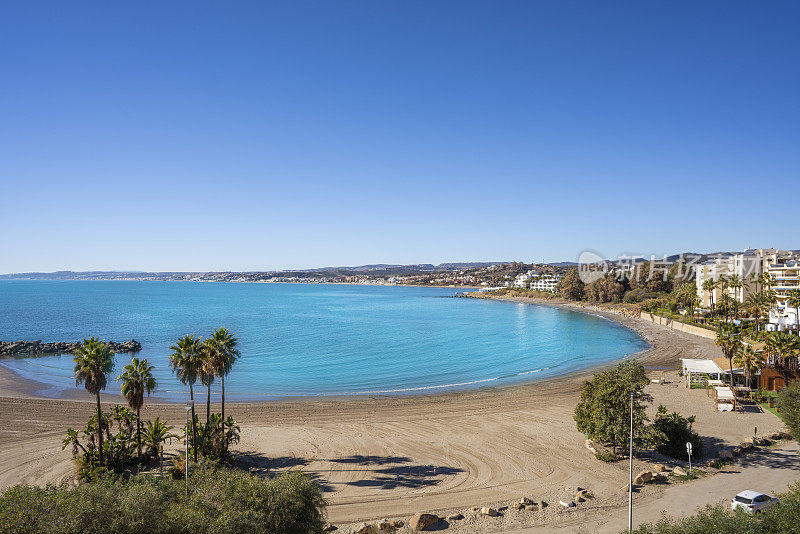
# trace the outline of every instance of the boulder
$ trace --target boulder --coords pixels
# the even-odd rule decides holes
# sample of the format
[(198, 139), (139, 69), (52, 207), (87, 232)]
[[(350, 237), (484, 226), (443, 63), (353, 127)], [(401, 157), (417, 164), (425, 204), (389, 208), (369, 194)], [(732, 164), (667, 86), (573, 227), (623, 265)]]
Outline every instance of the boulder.
[(337, 528), (336, 526), (331, 524), (324, 528), (323, 532), (333, 532), (338, 530), (338, 526)]
[(744, 441), (739, 447), (739, 449), (743, 452), (751, 451), (754, 447), (754, 445), (752, 441)]
[(355, 534), (376, 534), (376, 529), (370, 524), (365, 523), (361, 523), (355, 530)]
[(637, 485), (641, 485), (649, 482), (653, 480), (653, 473), (650, 471), (642, 471), (634, 479), (633, 483)]
[(676, 466), (673, 470), (673, 474), (674, 474), (678, 476), (686, 476), (688, 472), (681, 467), (680, 466)]
[(519, 502), (515, 502), (512, 504), (512, 508), (516, 510), (521, 510), (525, 508), (525, 505)]
[(518, 502), (523, 505), (529, 505), (534, 503), (535, 502), (526, 497), (522, 497)]
[(666, 473), (654, 473), (652, 481), (655, 482), (663, 482), (667, 481), (667, 477)]
[(577, 503), (585, 502), (585, 499), (580, 494), (576, 494), (573, 500)]
[(499, 515), (498, 511), (496, 509), (488, 507), (482, 507), (480, 511), (481, 514), (486, 516), (495, 517)]
[(449, 521), (457, 521), (462, 520), (464, 519), (464, 515), (460, 513), (456, 513), (458, 514), (453, 514), (447, 517), (448, 522)]
[(401, 528), (405, 525), (404, 521), (400, 520), (396, 520), (392, 521), (392, 523), (395, 528)]
[(442, 520), (437, 514), (423, 513), (418, 513), (411, 517), (408, 523), (409, 528), (413, 531), (423, 531), (435, 526)]
[(417, 513), (409, 520), (409, 525), (412, 531), (424, 531), (434, 526), (440, 522), (440, 518), (436, 514), (422, 513)]
[(559, 504), (566, 508), (574, 507), (576, 506), (575, 502), (571, 501), (569, 501), (559, 500)]
[(590, 492), (586, 489), (578, 488), (576, 495), (578, 495), (585, 499), (589, 499), (593, 497), (592, 496)]
[(665, 465), (661, 464), (655, 464), (653, 467), (653, 471), (657, 473), (661, 473), (668, 472), (669, 470)]
[(378, 534), (393, 533), (397, 528), (394, 521), (390, 521), (386, 519), (383, 519), (376, 524)]
[(722, 450), (724, 451), (719, 451), (718, 456), (718, 458), (723, 459), (733, 459), (734, 457), (734, 453), (730, 450)]

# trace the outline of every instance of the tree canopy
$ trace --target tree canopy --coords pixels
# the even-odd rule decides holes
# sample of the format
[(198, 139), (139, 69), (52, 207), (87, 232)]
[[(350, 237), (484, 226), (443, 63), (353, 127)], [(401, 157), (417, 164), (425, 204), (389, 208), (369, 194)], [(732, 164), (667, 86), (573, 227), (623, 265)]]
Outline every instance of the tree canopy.
[(634, 439), (640, 446), (650, 440), (645, 425), (647, 420), (644, 403), (652, 401), (651, 397), (643, 392), (645, 387), (649, 382), (642, 364), (634, 360), (628, 360), (621, 363), (615, 368), (597, 373), (583, 383), (580, 400), (575, 409), (575, 418), (578, 430), (588, 435), (591, 439), (611, 444), (614, 449), (628, 440), (630, 432), (630, 419), (631, 415), (630, 394), (634, 393), (633, 413), (634, 421)]

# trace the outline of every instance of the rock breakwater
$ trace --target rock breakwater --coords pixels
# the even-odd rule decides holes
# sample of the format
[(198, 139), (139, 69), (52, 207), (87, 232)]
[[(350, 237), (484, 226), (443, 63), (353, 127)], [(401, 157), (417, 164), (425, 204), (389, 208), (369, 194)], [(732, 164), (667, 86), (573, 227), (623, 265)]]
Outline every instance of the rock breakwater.
[[(29, 355), (55, 354), (62, 353), (74, 353), (82, 344), (82, 342), (44, 342), (38, 340), (36, 341), (0, 341), (0, 357), (6, 356)], [(107, 342), (109, 348), (116, 353), (129, 353), (141, 351), (141, 344), (132, 339), (130, 341), (120, 342)]]

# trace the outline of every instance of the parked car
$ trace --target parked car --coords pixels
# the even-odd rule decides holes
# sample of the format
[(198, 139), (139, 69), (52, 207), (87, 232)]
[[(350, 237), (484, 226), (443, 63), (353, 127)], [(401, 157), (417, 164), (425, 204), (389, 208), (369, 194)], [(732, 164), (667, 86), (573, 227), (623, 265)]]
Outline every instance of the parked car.
[(752, 490), (747, 490), (739, 493), (731, 500), (731, 510), (735, 511), (738, 507), (747, 513), (756, 514), (780, 501), (775, 497)]

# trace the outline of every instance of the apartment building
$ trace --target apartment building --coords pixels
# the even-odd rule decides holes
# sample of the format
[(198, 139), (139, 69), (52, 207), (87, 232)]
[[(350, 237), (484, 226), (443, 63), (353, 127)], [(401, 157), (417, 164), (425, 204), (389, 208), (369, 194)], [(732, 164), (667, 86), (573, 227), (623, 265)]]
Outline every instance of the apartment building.
[(773, 249), (760, 250), (763, 260), (763, 271), (769, 274), (775, 282), (771, 288), (775, 293), (778, 301), (777, 309), (785, 313), (786, 301), (789, 291), (796, 289), (800, 289), (800, 254), (794, 253), (787, 251), (777, 251)]
[(721, 285), (717, 286), (713, 291), (707, 291), (703, 289), (704, 283), (709, 279), (717, 281), (723, 276), (730, 279), (735, 275), (742, 284), (741, 287), (726, 287), (725, 292), (733, 298), (742, 303), (752, 293), (758, 291), (758, 285), (755, 280), (757, 276), (761, 274), (763, 261), (759, 255), (745, 253), (714, 259), (696, 267), (696, 282), (697, 294), (701, 301), (701, 307), (708, 307), (719, 302), (723, 294), (723, 289)]
[(730, 277), (736, 275), (742, 283), (742, 288), (726, 288), (726, 294), (743, 303), (750, 294), (765, 289), (755, 278), (766, 272), (775, 280), (771, 288), (776, 293), (779, 311), (784, 315), (788, 293), (791, 289), (800, 289), (800, 254), (773, 249), (750, 249), (743, 253), (715, 259), (697, 267), (696, 286), (702, 307), (710, 307), (712, 301), (718, 303), (723, 293), (722, 287), (718, 286), (712, 291), (703, 290), (704, 281), (711, 279), (717, 281), (722, 276)]

